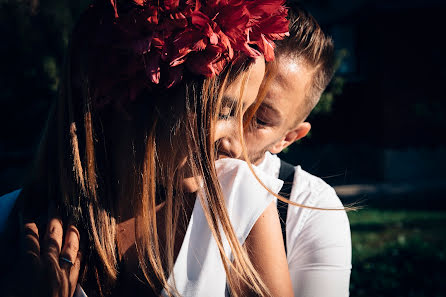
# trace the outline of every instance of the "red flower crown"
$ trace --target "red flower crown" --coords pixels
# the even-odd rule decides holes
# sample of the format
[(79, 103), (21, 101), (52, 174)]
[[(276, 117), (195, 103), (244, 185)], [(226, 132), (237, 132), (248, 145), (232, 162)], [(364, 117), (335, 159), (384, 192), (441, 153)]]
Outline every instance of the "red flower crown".
[[(127, 93), (126, 100), (134, 100), (141, 89), (150, 84), (161, 84), (168, 88), (181, 81), (185, 67), (190, 72), (208, 77), (218, 75), (224, 68), (226, 64), (243, 53), (252, 58), (264, 55), (266, 62), (274, 59), (274, 40), (283, 39), (288, 33), (287, 9), (283, 6), (284, 0), (161, 0), (157, 1), (143, 0), (126, 1), (110, 0), (111, 5), (99, 0), (89, 8), (96, 11), (95, 16), (100, 24), (93, 41), (109, 49), (100, 51), (93, 60), (92, 70), (96, 73), (99, 97), (107, 93), (116, 95), (115, 85), (126, 86)], [(101, 8), (108, 7), (114, 11), (114, 16), (108, 20), (112, 28), (102, 25), (106, 23)]]

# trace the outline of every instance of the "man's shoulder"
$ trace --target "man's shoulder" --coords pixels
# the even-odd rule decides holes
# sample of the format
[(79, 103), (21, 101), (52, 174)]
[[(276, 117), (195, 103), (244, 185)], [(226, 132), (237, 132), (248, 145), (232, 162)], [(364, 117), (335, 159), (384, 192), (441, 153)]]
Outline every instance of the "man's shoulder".
[[(297, 203), (307, 205), (326, 208), (339, 208), (343, 206), (335, 191), (334, 188), (327, 183), (321, 178), (310, 173), (301, 168), (301, 166), (292, 164), (295, 168), (292, 191), (291, 190), (290, 200)], [(267, 152), (263, 161), (258, 167), (263, 171), (278, 178), (281, 164), (281, 160), (277, 155)]]
[(295, 174), (293, 184), (293, 188), (290, 199), (295, 202), (317, 207), (330, 208), (335, 207), (337, 208), (343, 206), (333, 187), (331, 186), (321, 178), (310, 173), (302, 169), (300, 165), (296, 165), (295, 168)]
[[(296, 166), (292, 192), (291, 193), (290, 200), (302, 205), (321, 208), (334, 209), (338, 209), (334, 211), (322, 210), (290, 206), (288, 210), (287, 227), (287, 246), (289, 251), (288, 261), (297, 267), (314, 264), (311, 259), (318, 259), (322, 264), (325, 260), (332, 267), (329, 269), (342, 269), (349, 270), (351, 261), (351, 245), (349, 221), (345, 210), (343, 210), (343, 205), (332, 186), (327, 183), (321, 178), (314, 175), (304, 170), (300, 166)], [(303, 259), (304, 255), (311, 255), (310, 258)], [(332, 257), (336, 254), (336, 259)], [(310, 261), (310, 264), (305, 261)]]

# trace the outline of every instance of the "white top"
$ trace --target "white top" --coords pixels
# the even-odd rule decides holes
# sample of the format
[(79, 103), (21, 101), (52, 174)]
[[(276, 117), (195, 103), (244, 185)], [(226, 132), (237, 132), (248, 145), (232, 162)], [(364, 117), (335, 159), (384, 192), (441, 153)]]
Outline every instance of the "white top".
[[(345, 297), (349, 295), (349, 281), (351, 269), (351, 240), (349, 222), (345, 211), (335, 211), (315, 210), (289, 205), (286, 224), (287, 258), (295, 296), (304, 297)], [(342, 204), (333, 188), (327, 184), (323, 180), (304, 171), (300, 166), (296, 166), (293, 186), (290, 196), (290, 200), (303, 205), (325, 208), (343, 208)], [(280, 160), (277, 156), (267, 152), (263, 162), (257, 167), (275, 177), (279, 177)]]
[[(175, 263), (173, 273), (169, 279), (171, 285), (175, 281), (176, 288), (181, 296), (225, 296), (226, 286), (226, 275), (216, 242), (212, 235), (205, 218), (201, 204), (197, 198), (182, 246)], [(259, 184), (245, 162), (233, 159), (223, 159), (216, 162), (218, 176), (222, 189), (230, 219), (239, 242), (243, 244), (254, 224), (270, 203), (276, 198)], [(280, 189), (283, 182), (256, 169), (256, 173), (262, 179), (268, 188), (277, 193)], [(228, 243), (225, 239), (223, 243), (227, 255), (231, 260), (231, 252)], [(163, 296), (168, 295), (163, 291)]]

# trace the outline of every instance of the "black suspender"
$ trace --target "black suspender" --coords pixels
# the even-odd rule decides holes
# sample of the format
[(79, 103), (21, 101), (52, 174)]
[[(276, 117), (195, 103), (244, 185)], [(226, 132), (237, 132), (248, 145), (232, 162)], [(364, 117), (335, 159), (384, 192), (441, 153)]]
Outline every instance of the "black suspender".
[[(284, 183), (279, 193), (282, 197), (289, 198), (292, 189), (295, 171), (294, 166), (280, 159), (281, 162), (279, 174), (279, 179), (283, 180)], [(287, 215), (288, 205), (289, 204), (277, 199), (277, 207), (280, 219), (281, 226), (283, 239), (285, 246), (285, 251), (287, 251), (286, 246), (286, 223)]]

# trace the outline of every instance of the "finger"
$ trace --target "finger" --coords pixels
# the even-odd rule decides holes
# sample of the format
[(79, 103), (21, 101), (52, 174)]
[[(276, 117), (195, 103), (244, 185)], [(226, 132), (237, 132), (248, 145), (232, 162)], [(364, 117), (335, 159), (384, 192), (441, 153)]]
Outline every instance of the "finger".
[(34, 222), (30, 222), (25, 224), (24, 229), (24, 240), (23, 242), (25, 263), (29, 266), (36, 268), (40, 266), (40, 251), (39, 236), (39, 232), (37, 226)]
[(33, 290), (39, 290), (38, 286), (41, 283), (40, 278), (42, 275), (42, 264), (40, 254), (39, 231), (35, 222), (30, 222), (25, 224), (23, 230), (24, 234), (23, 241), (23, 249), (20, 261), (20, 265), (17, 266), (18, 277), (17, 281), (19, 286), (17, 288), (21, 295), (26, 296), (30, 296), (33, 294)]
[(69, 289), (70, 295), (68, 296), (74, 296), (75, 290), (76, 292), (77, 285), (79, 281), (79, 276), (82, 258), (82, 256), (81, 252), (78, 252), (76, 259), (74, 262), (74, 264), (71, 269), (69, 276), (68, 274), (69, 280)]
[(61, 251), (59, 260), (60, 264), (60, 267), (66, 270), (69, 272), (74, 264), (76, 260), (79, 251), (79, 247), (80, 237), (79, 232), (74, 225), (69, 225), (66, 231), (65, 237), (64, 244)]
[(61, 249), (63, 236), (63, 228), (62, 221), (58, 217), (54, 217), (50, 219), (48, 223), (44, 241), (44, 249), (43, 253), (58, 260)]
[(50, 213), (44, 240), (42, 244), (42, 259), (46, 273), (47, 280), (45, 281), (46, 293), (47, 296), (66, 296), (68, 286), (66, 278), (63, 271), (59, 268), (59, 257), (61, 249), (63, 236), (63, 226), (60, 218)]
[(80, 241), (80, 234), (77, 228), (73, 225), (69, 225), (66, 231), (65, 235), (64, 244), (60, 256), (59, 262), (61, 268), (65, 270), (68, 280), (69, 292), (69, 296), (73, 296), (78, 282), (81, 260), (81, 255), (79, 251)]

